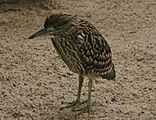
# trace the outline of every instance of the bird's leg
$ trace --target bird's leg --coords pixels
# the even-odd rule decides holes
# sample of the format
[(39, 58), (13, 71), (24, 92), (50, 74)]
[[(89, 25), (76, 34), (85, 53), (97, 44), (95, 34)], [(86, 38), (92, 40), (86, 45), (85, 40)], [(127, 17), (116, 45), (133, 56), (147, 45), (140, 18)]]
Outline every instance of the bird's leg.
[(92, 89), (93, 81), (92, 79), (89, 79), (88, 88), (88, 96), (87, 107), (89, 114), (91, 110), (91, 93)]
[[(81, 108), (81, 109), (76, 110), (76, 111), (87, 112), (90, 114), (91, 111), (91, 91), (92, 91), (93, 80), (92, 79), (89, 79), (89, 82), (88, 82), (88, 100), (86, 101), (87, 102), (87, 106), (84, 107), (84, 108)], [(75, 111), (75, 110), (74, 110)]]
[(77, 96), (76, 100), (70, 103), (73, 107), (74, 106), (80, 103), (80, 99), (81, 93), (82, 85), (84, 78), (82, 75), (79, 75), (79, 83)]
[(93, 81), (92, 79), (89, 79), (88, 86), (88, 95), (87, 106), (83, 108), (82, 107), (82, 111), (90, 113), (91, 109), (91, 93), (92, 89)]
[(82, 85), (84, 78), (82, 75), (79, 75), (79, 83), (77, 96), (76, 100), (72, 102), (68, 102), (69, 105), (62, 108), (68, 108), (79, 104), (80, 103), (80, 99), (81, 93)]
[(79, 103), (80, 101), (81, 91), (84, 78), (82, 75), (79, 75), (79, 83), (77, 96), (76, 102)]

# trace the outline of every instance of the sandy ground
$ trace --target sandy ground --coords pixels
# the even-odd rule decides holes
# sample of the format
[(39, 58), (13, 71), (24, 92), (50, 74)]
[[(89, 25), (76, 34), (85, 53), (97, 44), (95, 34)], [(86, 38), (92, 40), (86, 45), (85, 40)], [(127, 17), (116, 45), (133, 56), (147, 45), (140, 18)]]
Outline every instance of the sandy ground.
[[(4, 1), (6, 0), (0, 0), (0, 120), (69, 120), (123, 120), (156, 120), (156, 0), (73, 0), (47, 0), (43, 2), (45, 0), (27, 0), (27, 3), (22, 0), (11, 0), (6, 3)], [(111, 46), (117, 75), (116, 81), (107, 81), (103, 79), (95, 79), (92, 94), (92, 109), (91, 116), (85, 113), (78, 115), (77, 111), (72, 113), (71, 109), (60, 110), (64, 102), (75, 100), (77, 90), (78, 80), (78, 76), (70, 71), (57, 54), (53, 46), (49, 37), (30, 40), (27, 38), (34, 32), (42, 28), (45, 18), (52, 13), (58, 13), (60, 12), (67, 13), (81, 17), (91, 22), (100, 32), (106, 39)], [(83, 100), (87, 98), (87, 78), (85, 78), (85, 83), (83, 88), (82, 97)]]

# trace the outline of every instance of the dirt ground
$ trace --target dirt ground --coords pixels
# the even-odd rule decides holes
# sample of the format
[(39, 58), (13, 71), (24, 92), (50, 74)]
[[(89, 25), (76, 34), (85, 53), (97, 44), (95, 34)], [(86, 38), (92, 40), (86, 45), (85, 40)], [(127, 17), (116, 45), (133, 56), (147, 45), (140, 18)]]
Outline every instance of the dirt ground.
[[(0, 0), (0, 120), (84, 120), (156, 120), (156, 0), (44, 0)], [(68, 109), (60, 110), (64, 102), (68, 102), (74, 100), (76, 97), (78, 82), (78, 76), (70, 71), (57, 54), (51, 42), (50, 37), (44, 38), (40, 38), (29, 40), (28, 37), (33, 33), (42, 28), (46, 17), (53, 13), (61, 13), (59, 12), (76, 15), (89, 21), (95, 26), (106, 39), (110, 45), (113, 53), (113, 60), (117, 74), (116, 81), (109, 81), (99, 78), (94, 81), (92, 96), (92, 110), (90, 116), (87, 113), (79, 114)], [(85, 77), (85, 83), (82, 92), (82, 100), (87, 99), (87, 85), (88, 79)]]

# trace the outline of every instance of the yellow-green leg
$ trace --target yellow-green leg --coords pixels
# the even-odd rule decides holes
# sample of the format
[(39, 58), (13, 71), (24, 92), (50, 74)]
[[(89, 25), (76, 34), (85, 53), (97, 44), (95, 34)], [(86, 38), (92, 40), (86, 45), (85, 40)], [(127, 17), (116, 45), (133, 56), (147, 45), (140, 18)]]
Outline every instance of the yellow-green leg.
[[(87, 101), (82, 102), (82, 103), (87, 102), (87, 106), (84, 107), (80, 109), (78, 109), (75, 111), (88, 112), (90, 115), (91, 109), (91, 93), (92, 89), (93, 81), (92, 79), (89, 79), (88, 86), (88, 97)], [(81, 103), (80, 102), (80, 104), (81, 104)]]
[(92, 89), (93, 81), (92, 79), (89, 79), (88, 88), (88, 96), (87, 107), (89, 114), (91, 110), (91, 93)]
[(80, 102), (81, 91), (84, 78), (83, 76), (79, 75), (79, 81), (78, 92), (76, 101), (79, 102)]
[(70, 102), (68, 106), (62, 107), (62, 110), (64, 108), (68, 108), (79, 104), (80, 102), (81, 91), (84, 78), (82, 75), (79, 75), (79, 83), (77, 96), (76, 100), (72, 102)]

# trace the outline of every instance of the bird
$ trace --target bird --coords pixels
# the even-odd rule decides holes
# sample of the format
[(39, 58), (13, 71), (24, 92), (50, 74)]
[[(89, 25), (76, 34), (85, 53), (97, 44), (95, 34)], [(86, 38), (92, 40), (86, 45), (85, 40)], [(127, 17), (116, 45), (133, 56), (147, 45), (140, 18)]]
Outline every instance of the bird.
[(112, 61), (112, 54), (111, 49), (108, 43), (102, 35), (93, 24), (92, 24), (88, 21), (76, 16), (77, 15), (73, 15), (62, 13), (54, 13), (52, 14), (46, 18), (44, 25), (40, 31), (36, 32), (29, 37), (29, 39), (33, 39), (37, 37), (46, 36), (51, 36), (52, 43), (58, 54), (62, 59), (69, 69), (71, 71), (79, 75), (79, 82), (77, 96), (76, 100), (75, 100), (65, 107), (66, 108), (79, 105), (82, 103), (80, 99), (81, 95), (81, 90), (83, 85), (84, 79), (84, 77), (87, 77), (89, 81), (88, 82), (88, 98), (86, 101), (86, 106), (83, 108), (81, 108), (81, 111), (90, 113), (91, 111), (91, 95), (93, 83), (93, 80), (100, 77), (104, 79), (111, 80), (115, 80), (116, 74), (114, 64)]

